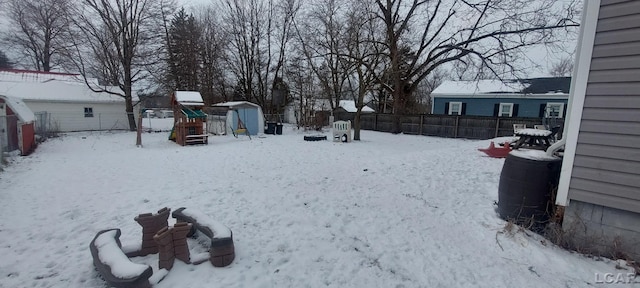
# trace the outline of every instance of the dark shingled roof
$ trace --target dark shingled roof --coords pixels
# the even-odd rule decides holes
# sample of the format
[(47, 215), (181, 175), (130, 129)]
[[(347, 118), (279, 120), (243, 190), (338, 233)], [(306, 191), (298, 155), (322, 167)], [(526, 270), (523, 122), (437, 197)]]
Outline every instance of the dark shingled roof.
[(528, 94), (532, 94), (559, 93), (563, 93), (568, 94), (570, 90), (571, 81), (571, 77), (546, 77), (540, 78), (522, 79), (517, 81), (524, 83), (530, 84), (530, 86), (523, 90), (522, 93)]

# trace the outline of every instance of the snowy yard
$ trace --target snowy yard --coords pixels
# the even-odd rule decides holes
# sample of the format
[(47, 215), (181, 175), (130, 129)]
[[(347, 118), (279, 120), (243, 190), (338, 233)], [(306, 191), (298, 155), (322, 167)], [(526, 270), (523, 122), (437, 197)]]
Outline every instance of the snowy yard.
[[(520, 233), (510, 236), (502, 233), (505, 224), (494, 211), (500, 171), (504, 160), (486, 157), (475, 149), (488, 146), (489, 142), (402, 135), (362, 131), (363, 141), (351, 143), (305, 142), (301, 132), (285, 127), (284, 135), (269, 135), (259, 138), (212, 136), (206, 146), (181, 147), (167, 140), (168, 133), (143, 133), (143, 148), (135, 148), (135, 133), (74, 133), (42, 143), (32, 156), (14, 158), (0, 175), (0, 287), (106, 287), (92, 266), (89, 243), (100, 229), (121, 228), (123, 245), (139, 243), (142, 229), (133, 219), (137, 214), (154, 212), (166, 206), (174, 210), (180, 207), (196, 208), (226, 225), (233, 231), (236, 258), (230, 266), (215, 269), (209, 262), (196, 266), (177, 261), (170, 273), (156, 287), (349, 287), (613, 287), (597, 281), (596, 274), (628, 272), (615, 269), (616, 262), (600, 261), (560, 249), (537, 236)], [(135, 262), (151, 264), (157, 270), (157, 255), (131, 259)]]

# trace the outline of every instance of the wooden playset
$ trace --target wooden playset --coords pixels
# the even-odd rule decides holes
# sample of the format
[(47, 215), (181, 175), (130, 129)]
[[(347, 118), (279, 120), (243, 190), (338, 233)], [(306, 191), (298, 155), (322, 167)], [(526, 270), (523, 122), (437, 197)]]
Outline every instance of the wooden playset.
[(199, 92), (191, 91), (175, 91), (171, 96), (171, 103), (174, 114), (174, 126), (169, 137), (169, 139), (182, 146), (196, 144), (208, 144), (208, 136), (206, 131), (207, 115), (201, 110), (204, 106), (204, 102)]

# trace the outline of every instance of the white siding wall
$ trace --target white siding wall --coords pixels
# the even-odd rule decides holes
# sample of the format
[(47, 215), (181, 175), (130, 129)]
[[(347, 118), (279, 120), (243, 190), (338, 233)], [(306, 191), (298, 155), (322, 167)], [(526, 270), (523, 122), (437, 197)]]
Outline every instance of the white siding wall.
[[(82, 131), (95, 130), (129, 130), (129, 125), (124, 102), (118, 103), (82, 103), (60, 102), (47, 102), (31, 101), (25, 100), (25, 104), (35, 113), (42, 112), (47, 112), (50, 114), (51, 125), (60, 132)], [(93, 109), (93, 117), (85, 117), (85, 107)], [(138, 117), (138, 109), (136, 107), (133, 112), (137, 120)]]

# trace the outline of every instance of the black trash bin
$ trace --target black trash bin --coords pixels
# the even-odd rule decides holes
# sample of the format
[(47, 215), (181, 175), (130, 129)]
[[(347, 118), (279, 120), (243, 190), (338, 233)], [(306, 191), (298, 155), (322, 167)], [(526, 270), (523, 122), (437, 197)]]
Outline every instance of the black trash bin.
[(267, 125), (264, 133), (266, 134), (270, 134), (274, 135), (276, 131), (276, 123), (274, 122), (267, 122)]
[(553, 204), (554, 199), (552, 195), (557, 187), (559, 179), (562, 160), (557, 158), (553, 158), (535, 159), (531, 157), (521, 157), (514, 153), (510, 153), (505, 160), (500, 178), (498, 192), (499, 196), (498, 207), (498, 212), (501, 218), (507, 220), (513, 220), (516, 224), (523, 225), (535, 231), (541, 230), (548, 222)]
[(283, 124), (279, 123), (276, 124), (275, 134), (280, 135), (282, 135), (283, 129)]

